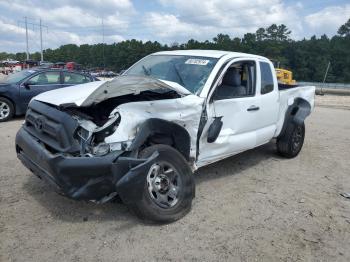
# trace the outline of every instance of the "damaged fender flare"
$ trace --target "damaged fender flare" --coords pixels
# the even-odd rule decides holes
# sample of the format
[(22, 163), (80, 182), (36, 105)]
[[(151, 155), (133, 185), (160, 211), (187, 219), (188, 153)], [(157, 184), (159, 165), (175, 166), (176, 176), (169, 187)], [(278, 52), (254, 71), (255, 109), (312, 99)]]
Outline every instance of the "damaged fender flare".
[(301, 98), (296, 98), (298, 99), (295, 99), (293, 104), (289, 106), (286, 112), (285, 117), (285, 118), (282, 129), (278, 137), (281, 137), (285, 132), (289, 123), (292, 122), (295, 124), (300, 125), (303, 123), (307, 116), (309, 116), (311, 112), (311, 106), (309, 102)]
[(154, 152), (148, 159), (142, 159), (146, 161), (130, 169), (127, 174), (124, 175), (116, 184), (116, 191), (121, 199), (126, 204), (130, 204), (142, 199), (143, 191), (145, 184), (147, 174), (151, 166), (157, 161), (159, 154), (158, 152)]
[(190, 136), (185, 128), (179, 125), (172, 122), (161, 119), (156, 118), (152, 118), (145, 121), (140, 127), (135, 139), (128, 149), (131, 151), (135, 151), (139, 149), (149, 138), (157, 136), (162, 136), (166, 137), (171, 138), (172, 145), (176, 149), (183, 155), (186, 160), (189, 160), (190, 156), (190, 150), (191, 144)]

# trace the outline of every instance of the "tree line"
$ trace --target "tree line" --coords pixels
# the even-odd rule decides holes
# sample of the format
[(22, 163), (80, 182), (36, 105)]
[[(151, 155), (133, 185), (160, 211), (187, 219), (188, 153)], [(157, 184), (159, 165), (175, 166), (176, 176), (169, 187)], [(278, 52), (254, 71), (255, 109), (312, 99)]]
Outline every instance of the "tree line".
[[(328, 64), (330, 62), (329, 72), (326, 81), (329, 82), (350, 83), (350, 18), (346, 23), (339, 28), (336, 35), (330, 38), (326, 34), (319, 37), (313, 36), (309, 39), (304, 39), (296, 41), (290, 38), (291, 32), (284, 24), (278, 25), (274, 24), (266, 28), (260, 28), (254, 33), (246, 33), (242, 38), (236, 37), (231, 37), (226, 34), (219, 34), (211, 40), (201, 41), (191, 39), (184, 43), (162, 44), (156, 41), (150, 41), (144, 42), (133, 39), (111, 44), (97, 44), (91, 45), (85, 44), (78, 46), (74, 44), (63, 45), (56, 49), (48, 49), (44, 50), (44, 57), (46, 61), (55, 62), (63, 62), (74, 61), (83, 65), (86, 69), (99, 68), (104, 68), (118, 72), (127, 68), (141, 58), (151, 53), (159, 51), (181, 49), (207, 49), (222, 50), (251, 53), (268, 57), (281, 67), (293, 71), (295, 78), (299, 81), (314, 81), (318, 82), (322, 81)], [(25, 60), (25, 53), (8, 54), (9, 53), (0, 53), (0, 60), (8, 58), (12, 58), (18, 60)], [(40, 53), (36, 52), (30, 55), (33, 60), (40, 60)]]

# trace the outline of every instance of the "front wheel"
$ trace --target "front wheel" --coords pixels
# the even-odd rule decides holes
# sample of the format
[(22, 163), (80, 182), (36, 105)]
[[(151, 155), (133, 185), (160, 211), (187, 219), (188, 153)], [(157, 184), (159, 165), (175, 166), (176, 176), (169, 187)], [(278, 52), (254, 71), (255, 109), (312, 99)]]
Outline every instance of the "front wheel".
[(1, 97), (0, 98), (0, 122), (4, 122), (9, 120), (13, 117), (14, 113), (14, 107), (12, 103), (12, 102), (5, 98)]
[(288, 124), (286, 129), (283, 135), (277, 139), (277, 149), (280, 155), (281, 155), (287, 158), (292, 158), (297, 156), (301, 150), (304, 142), (305, 132), (305, 127), (304, 123), (300, 124), (296, 124), (292, 122)]
[(194, 182), (192, 172), (187, 162), (181, 154), (175, 149), (166, 145), (153, 145), (143, 150), (140, 154), (140, 158), (149, 158), (156, 150), (159, 154), (157, 162), (151, 166), (146, 175), (145, 183), (143, 191), (143, 196), (141, 200), (131, 206), (131, 208), (140, 218), (157, 222), (163, 223), (176, 221), (184, 216), (190, 211), (193, 197), (194, 197)]

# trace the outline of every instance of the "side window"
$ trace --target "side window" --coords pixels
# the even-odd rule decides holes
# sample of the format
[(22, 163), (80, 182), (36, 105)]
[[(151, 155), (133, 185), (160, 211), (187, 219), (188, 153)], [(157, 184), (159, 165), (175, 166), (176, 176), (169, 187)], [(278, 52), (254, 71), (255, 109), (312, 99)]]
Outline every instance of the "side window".
[(28, 83), (31, 85), (45, 85), (56, 84), (60, 84), (60, 72), (43, 72), (31, 78)]
[(231, 65), (227, 70), (223, 77), (221, 82), (216, 89), (213, 98), (215, 100), (231, 99), (232, 98), (255, 96), (256, 76), (256, 65), (254, 61), (241, 61), (243, 62), (238, 62)]
[(87, 77), (83, 75), (69, 72), (63, 72), (64, 84), (81, 84), (86, 83), (91, 81), (90, 78)]
[(260, 62), (261, 80), (261, 94), (266, 94), (272, 92), (274, 88), (274, 84), (273, 77), (270, 65), (268, 63), (264, 62)]

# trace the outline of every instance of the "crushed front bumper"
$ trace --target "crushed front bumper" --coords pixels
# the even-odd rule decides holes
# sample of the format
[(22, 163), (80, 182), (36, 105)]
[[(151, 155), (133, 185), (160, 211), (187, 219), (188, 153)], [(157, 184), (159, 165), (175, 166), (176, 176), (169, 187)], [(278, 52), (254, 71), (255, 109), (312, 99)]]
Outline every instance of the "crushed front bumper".
[(58, 192), (70, 198), (80, 200), (91, 200), (100, 201), (115, 193), (119, 195), (124, 202), (133, 202), (141, 199), (146, 180), (145, 178), (150, 167), (154, 163), (158, 157), (157, 153), (153, 154), (149, 159), (141, 159), (126, 157), (123, 156), (124, 151), (116, 151), (102, 157), (74, 157), (65, 155), (60, 153), (54, 154), (50, 152), (34, 137), (23, 128), (18, 131), (16, 138), (16, 146), (17, 156), (30, 171), (40, 178), (47, 181)]

